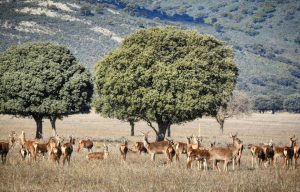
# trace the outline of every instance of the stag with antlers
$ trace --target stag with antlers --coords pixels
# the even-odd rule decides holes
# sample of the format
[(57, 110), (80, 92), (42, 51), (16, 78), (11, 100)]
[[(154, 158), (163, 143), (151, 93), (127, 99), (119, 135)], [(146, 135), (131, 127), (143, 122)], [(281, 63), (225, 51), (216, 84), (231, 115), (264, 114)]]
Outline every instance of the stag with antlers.
[(148, 136), (149, 132), (145, 133), (141, 132), (144, 136), (144, 140), (143, 143), (149, 154), (150, 152), (152, 161), (156, 160), (155, 159), (155, 155), (158, 154), (162, 153), (166, 154), (167, 157), (169, 162), (172, 162), (173, 156), (175, 155), (175, 151), (172, 146), (174, 143), (170, 140), (165, 141), (151, 142), (151, 144), (148, 140)]

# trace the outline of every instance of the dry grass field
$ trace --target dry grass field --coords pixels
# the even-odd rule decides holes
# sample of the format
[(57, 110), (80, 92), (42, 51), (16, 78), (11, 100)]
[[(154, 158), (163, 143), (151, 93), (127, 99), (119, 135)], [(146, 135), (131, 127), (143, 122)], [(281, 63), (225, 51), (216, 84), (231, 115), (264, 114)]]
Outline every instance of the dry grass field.
[[(186, 157), (182, 156), (180, 161), (167, 164), (165, 155), (157, 155), (156, 161), (152, 162), (149, 155), (129, 154), (127, 161), (122, 163), (117, 146), (123, 136), (129, 140), (129, 146), (135, 141), (142, 140), (142, 134), (137, 132), (150, 130), (145, 123), (141, 122), (136, 124), (136, 136), (132, 137), (128, 136), (130, 131), (129, 124), (117, 120), (105, 119), (96, 114), (92, 113), (84, 115), (74, 115), (57, 122), (58, 134), (65, 137), (73, 134), (77, 140), (76, 149), (78, 144), (78, 139), (88, 137), (94, 140), (97, 144), (93, 151), (102, 151), (103, 140), (108, 144), (110, 153), (108, 158), (102, 161), (93, 161), (89, 162), (85, 159), (88, 151), (74, 152), (72, 157), (70, 166), (57, 165), (39, 156), (37, 162), (22, 161), (18, 152), (19, 148), (18, 144), (8, 153), (6, 165), (0, 165), (0, 191), (105, 191), (275, 191), (287, 191), (300, 192), (300, 168), (288, 170), (282, 167), (282, 158), (278, 163), (278, 168), (270, 167), (259, 169), (252, 169), (250, 152), (246, 149), (243, 155), (240, 168), (233, 171), (230, 164), (228, 172), (221, 172), (210, 170), (206, 171), (198, 170), (195, 165), (190, 171), (186, 167)], [(254, 114), (249, 117), (237, 119), (230, 119), (226, 121), (224, 134), (222, 135), (215, 120), (211, 118), (204, 118), (183, 124), (172, 126), (172, 138), (176, 141), (185, 141), (185, 137), (193, 134), (197, 135), (199, 123), (201, 127), (201, 134), (204, 138), (204, 145), (208, 146), (209, 142), (215, 141), (220, 145), (233, 142), (228, 134), (238, 132), (238, 136), (243, 142), (246, 147), (250, 142), (255, 144), (267, 142), (272, 138), (276, 145), (284, 146), (288, 144), (288, 137), (295, 134), (300, 139), (300, 115), (284, 113), (279, 114)], [(0, 140), (7, 140), (8, 134), (14, 130), (18, 135), (25, 130), (27, 138), (34, 138), (35, 126), (34, 119), (20, 119), (2, 115), (0, 119)], [(44, 135), (46, 141), (51, 135), (50, 122), (44, 120)], [(150, 142), (156, 138), (152, 132), (149, 137)]]

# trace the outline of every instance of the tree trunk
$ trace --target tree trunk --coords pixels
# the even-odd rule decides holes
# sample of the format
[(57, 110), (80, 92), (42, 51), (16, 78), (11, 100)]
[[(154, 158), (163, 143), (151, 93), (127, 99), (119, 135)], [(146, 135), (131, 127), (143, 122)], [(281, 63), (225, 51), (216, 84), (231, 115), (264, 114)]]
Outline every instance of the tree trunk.
[(170, 137), (171, 137), (171, 132), (170, 125), (167, 130), (167, 136)]
[(223, 121), (220, 121), (220, 128), (223, 135), (224, 127), (225, 120), (221, 120)]
[(134, 127), (135, 125), (133, 120), (129, 120), (130, 125), (131, 129), (131, 136), (134, 136)]
[(171, 123), (165, 122), (157, 122), (158, 126), (158, 133), (156, 137), (156, 141), (163, 141), (165, 137), (167, 129), (169, 129), (171, 125), (169, 124)]
[(43, 133), (42, 120), (43, 120), (42, 116), (33, 116), (34, 119), (36, 123), (36, 134), (35, 138), (37, 139), (41, 139), (43, 137)]
[(51, 116), (49, 117), (52, 129), (52, 135), (54, 138), (57, 134), (56, 129), (56, 123), (57, 117), (55, 116)]
[(225, 121), (225, 117), (223, 116), (219, 116), (221, 115), (215, 117), (220, 126), (220, 129), (223, 135)]

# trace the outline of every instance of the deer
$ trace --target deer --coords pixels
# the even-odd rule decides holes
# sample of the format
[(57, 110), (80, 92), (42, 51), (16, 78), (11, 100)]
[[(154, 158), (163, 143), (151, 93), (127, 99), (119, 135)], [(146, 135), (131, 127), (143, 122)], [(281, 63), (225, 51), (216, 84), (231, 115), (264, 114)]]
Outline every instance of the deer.
[(175, 142), (174, 147), (175, 145), (176, 156), (176, 160), (179, 161), (179, 156), (182, 154), (187, 154), (187, 143), (181, 142)]
[(229, 148), (225, 147), (216, 147), (212, 146), (212, 148), (208, 150), (203, 148), (193, 149), (190, 151), (188, 160), (187, 164), (187, 168), (191, 168), (191, 165), (192, 161), (196, 160), (201, 161), (204, 163), (204, 170), (207, 170), (207, 162), (209, 161), (213, 161), (213, 170), (215, 165), (217, 165), (218, 170), (221, 171), (221, 170), (216, 163), (218, 161), (224, 161), (224, 171), (228, 171), (228, 163), (232, 161), (233, 161), (233, 171), (235, 168), (235, 160), (236, 158), (239, 154), (242, 149), (243, 146), (242, 141), (235, 137), (233, 146)]
[[(244, 145), (242, 145), (241, 149), (236, 157), (236, 161), (238, 165), (239, 168), (240, 166), (240, 165), (242, 154), (244, 147)], [(234, 136), (231, 132), (230, 135), (233, 141), (232, 145), (227, 146), (229, 147), (229, 148), (233, 146), (234, 146), (236, 138), (237, 140), (238, 138), (237, 137), (237, 133), (234, 134)]]
[(59, 137), (57, 140), (54, 138), (50, 138), (49, 145), (49, 152), (48, 150), (49, 155), (49, 159), (53, 161), (53, 162), (57, 162), (57, 164), (59, 164), (61, 156), (62, 156), (61, 143), (62, 142)]
[(119, 149), (120, 152), (123, 160), (124, 162), (126, 159), (126, 158), (128, 151), (128, 141), (127, 140), (123, 140), (123, 143), (120, 144)]
[(139, 154), (145, 153), (149, 153), (148, 152), (143, 143), (144, 142), (137, 141), (139, 142), (135, 142), (135, 144), (131, 147), (133, 148), (129, 149), (130, 151), (135, 152), (139, 152)]
[(284, 158), (284, 147), (273, 146), (275, 147), (273, 147), (274, 153), (274, 166), (276, 166), (277, 160), (279, 157)]
[(27, 154), (30, 160), (31, 160), (31, 155), (33, 159), (35, 161), (36, 161), (37, 149), (38, 141), (32, 140), (26, 140), (25, 136), (25, 132), (23, 130), (21, 134), (19, 137), (21, 144), (23, 149), (26, 150), (26, 154)]
[[(224, 161), (224, 171), (227, 171), (228, 169), (228, 163), (232, 161), (233, 163), (233, 171), (235, 168), (235, 160), (241, 153), (242, 148), (243, 150), (243, 142), (237, 138), (235, 138), (233, 146), (229, 148), (215, 147), (210, 150), (209, 149), (210, 159), (214, 160), (213, 161), (213, 166), (214, 166), (216, 161)], [(217, 167), (220, 172), (220, 169), (217, 163)]]
[(83, 148), (87, 148), (89, 153), (91, 150), (92, 152), (93, 142), (89, 139), (85, 139), (87, 140), (79, 140), (79, 144), (78, 147), (77, 152), (81, 152), (79, 151), (83, 149)]
[(288, 169), (291, 164), (292, 167), (292, 163), (294, 156), (294, 148), (296, 140), (294, 140), (295, 136), (295, 135), (292, 137), (290, 137), (290, 146), (288, 146), (284, 147), (284, 153), (285, 161), (285, 165)]
[(15, 138), (15, 134), (16, 136), (15, 132), (12, 132), (9, 136), (8, 142), (2, 142), (1, 140), (0, 145), (0, 152), (1, 156), (2, 164), (5, 164), (6, 163), (6, 159), (7, 155), (11, 148), (12, 149), (14, 146), (16, 141)]
[(173, 156), (175, 155), (175, 151), (172, 146), (173, 144), (174, 143), (170, 140), (165, 141), (151, 142), (151, 144), (148, 140), (148, 133), (150, 132), (145, 133), (141, 132), (144, 136), (144, 140), (143, 143), (149, 154), (151, 154), (151, 160), (154, 161), (155, 161), (155, 155), (158, 154), (162, 153), (166, 154), (167, 158), (168, 158), (168, 162), (172, 162)]
[(295, 135), (293, 140), (294, 142), (294, 148), (293, 146), (294, 150), (294, 160), (295, 170), (297, 167), (297, 161), (300, 155), (300, 147), (298, 144), (297, 146), (296, 140), (298, 139), (295, 139)]
[(252, 168), (254, 168), (254, 160), (255, 160), (257, 168), (260, 166), (258, 165), (265, 161), (264, 165), (266, 168), (268, 163), (269, 164), (272, 162), (270, 161), (274, 161), (274, 152), (273, 148), (272, 139), (269, 144), (265, 144), (261, 146), (251, 144), (247, 146), (250, 150), (252, 157)]
[(103, 160), (107, 158), (109, 154), (108, 147), (106, 144), (102, 144), (104, 145), (104, 149), (103, 152), (92, 152), (90, 153), (85, 157), (89, 160)]
[(62, 144), (61, 148), (63, 159), (63, 165), (65, 165), (65, 160), (67, 160), (68, 164), (69, 165), (70, 165), (70, 161), (73, 150), (73, 145), (75, 145), (75, 137), (74, 139), (71, 135), (69, 138), (69, 142)]
[(43, 157), (43, 159), (45, 158), (45, 154), (47, 153), (50, 154), (50, 151), (49, 151), (51, 147), (51, 145), (54, 146), (56, 146), (57, 140), (59, 140), (59, 136), (57, 134), (56, 137), (50, 137), (47, 143), (38, 143), (37, 146), (37, 152), (41, 153)]

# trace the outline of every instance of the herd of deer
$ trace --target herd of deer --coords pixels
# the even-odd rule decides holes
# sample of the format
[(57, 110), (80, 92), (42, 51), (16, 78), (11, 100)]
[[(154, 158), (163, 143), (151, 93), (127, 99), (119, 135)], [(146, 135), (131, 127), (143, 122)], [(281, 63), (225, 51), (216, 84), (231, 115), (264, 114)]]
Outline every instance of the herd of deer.
[[(192, 162), (198, 162), (198, 168), (206, 170), (208, 169), (208, 163), (212, 163), (212, 169), (216, 168), (220, 171), (219, 163), (224, 162), (223, 170), (228, 171), (228, 164), (231, 163), (234, 171), (236, 162), (239, 167), (244, 147), (243, 142), (235, 135), (230, 134), (233, 143), (225, 147), (216, 146), (216, 143), (211, 143), (209, 147), (202, 146), (202, 137), (187, 137), (187, 142), (176, 142), (166, 139), (165, 141), (151, 142), (148, 141), (148, 133), (143, 133), (144, 137), (143, 142), (135, 142), (131, 148), (128, 147), (128, 141), (124, 140), (119, 146), (119, 150), (123, 161), (125, 162), (128, 152), (143, 154), (141, 153), (147, 153), (151, 155), (151, 158), (154, 162), (156, 154), (164, 154), (167, 156), (168, 162), (172, 162), (174, 156), (176, 155), (176, 160), (178, 161), (181, 154), (186, 154), (187, 158), (187, 167), (188, 169), (192, 168)], [(6, 157), (10, 149), (14, 147), (15, 143), (19, 143), (21, 147), (20, 152), (21, 156), (25, 161), (25, 158), (35, 161), (38, 153), (42, 154), (43, 158), (48, 154), (48, 158), (53, 161), (59, 163), (61, 158), (64, 166), (66, 159), (69, 165), (73, 150), (73, 145), (75, 145), (75, 139), (71, 135), (68, 142), (64, 142), (64, 139), (58, 136), (49, 138), (48, 142), (42, 143), (36, 140), (27, 140), (23, 131), (18, 138), (15, 132), (12, 132), (9, 136), (9, 142), (0, 142), (0, 152), (3, 165), (6, 161)], [(249, 144), (248, 147), (252, 156), (252, 168), (254, 168), (254, 160), (256, 163), (257, 168), (263, 164), (265, 166), (272, 165), (276, 166), (277, 158), (280, 157), (284, 158), (284, 166), (288, 168), (292, 165), (293, 161), (296, 169), (298, 159), (300, 154), (300, 146), (296, 144), (295, 136), (290, 137), (290, 146), (278, 147), (273, 145), (272, 140), (266, 144), (257, 145)], [(81, 151), (85, 147), (88, 151), (87, 160), (102, 160), (107, 158), (109, 154), (108, 147), (105, 143), (103, 152), (92, 152), (93, 142), (89, 139), (78, 141), (78, 147), (77, 152)]]

